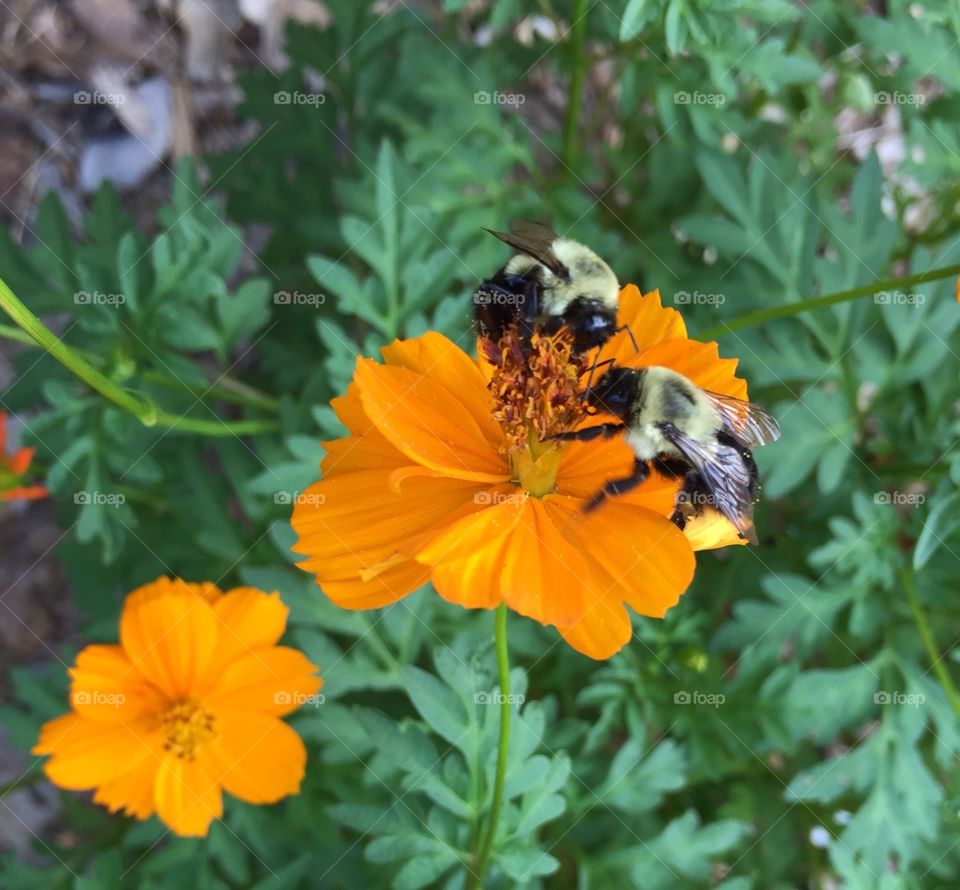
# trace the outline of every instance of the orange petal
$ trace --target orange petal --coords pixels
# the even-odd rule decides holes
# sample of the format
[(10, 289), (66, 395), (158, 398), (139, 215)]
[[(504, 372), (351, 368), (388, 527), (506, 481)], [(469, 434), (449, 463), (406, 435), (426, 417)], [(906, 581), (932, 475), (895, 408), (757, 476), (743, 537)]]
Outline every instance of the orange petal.
[(580, 554), (554, 526), (550, 513), (541, 500), (527, 497), (515, 487), (505, 486), (492, 491), (494, 505), (471, 515), (448, 527), (417, 555), (417, 559), (433, 566), (433, 581), (439, 594), (450, 601), (469, 607), (489, 608), (503, 601), (516, 612), (546, 624), (568, 624), (583, 611), (583, 592), (580, 580), (586, 575), (586, 566)]
[(642, 295), (634, 284), (628, 284), (621, 290), (618, 317), (618, 326), (628, 326), (636, 342), (636, 347), (626, 331), (617, 334), (602, 347), (597, 356), (597, 362), (613, 358), (618, 365), (636, 366), (637, 351), (642, 352), (663, 341), (686, 338), (687, 334), (683, 318), (677, 310), (663, 307), (658, 289)]
[(443, 477), (436, 478), (412, 476), (391, 488), (389, 474), (380, 470), (367, 470), (326, 479), (310, 487), (294, 507), (291, 523), (300, 538), (293, 550), (308, 557), (299, 565), (314, 574), (328, 596), (339, 605), (349, 608), (374, 608), (396, 601), (421, 586), (429, 576), (417, 563), (401, 564), (396, 561), (396, 556), (409, 557), (423, 535), (439, 523), (450, 523), (464, 511), (481, 509), (474, 502), (480, 487), (477, 483)]
[(0, 500), (10, 502), (20, 500), (33, 500), (47, 497), (49, 493), (47, 488), (43, 486), (28, 486), (8, 489), (0, 493)]
[(73, 710), (86, 718), (109, 723), (129, 723), (147, 715), (162, 711), (167, 701), (164, 695), (135, 669), (120, 645), (90, 645), (78, 654), (75, 667), (69, 670), (72, 678), (70, 699)]
[(491, 418), (491, 399), (487, 387), (488, 380), (479, 369), (475, 361), (456, 344), (437, 332), (428, 332), (422, 336), (408, 340), (398, 340), (382, 348), (381, 352), (388, 365), (403, 367), (417, 374), (431, 378), (449, 391), (451, 399), (464, 407), (471, 414), (479, 429), (494, 450), (500, 447), (503, 437), (499, 427)]
[(725, 517), (713, 510), (706, 510), (702, 516), (688, 520), (684, 532), (693, 549), (697, 551), (716, 549), (733, 545), (745, 545), (749, 542), (742, 537), (732, 523)]
[(288, 647), (275, 646), (246, 653), (224, 668), (214, 687), (204, 696), (204, 703), (217, 710), (221, 708), (245, 711), (256, 711), (280, 715), (296, 710), (321, 688), (322, 680), (315, 676), (317, 668), (298, 650)]
[[(633, 472), (634, 454), (620, 436), (611, 440), (588, 442), (572, 442), (565, 445), (558, 475), (557, 488), (559, 493), (586, 499), (592, 497), (610, 480), (629, 476)], [(631, 491), (616, 497), (619, 503), (642, 507), (667, 517), (672, 513), (680, 483), (676, 480), (667, 480), (657, 474), (651, 474), (647, 481)]]
[(298, 793), (304, 774), (307, 757), (305, 746), (297, 733), (281, 720), (269, 715), (246, 712), (217, 711), (222, 731), (216, 742), (211, 745), (207, 756), (215, 763), (214, 773), (224, 790), (242, 800), (256, 804), (266, 804), (275, 802), (286, 796)]
[(745, 381), (735, 376), (738, 361), (734, 359), (723, 359), (719, 357), (718, 347), (715, 342), (705, 343), (693, 340), (673, 340), (653, 346), (634, 358), (633, 366), (650, 366), (655, 365), (668, 367), (687, 377), (699, 387), (741, 399), (747, 400), (747, 386)]
[(32, 753), (40, 755), (52, 755), (44, 768), (47, 775), (54, 784), (70, 790), (87, 790), (114, 779), (120, 774), (138, 769), (151, 759), (155, 763), (161, 740), (155, 721), (145, 717), (127, 724), (106, 723), (89, 719), (74, 713), (69, 713), (44, 724)]
[(164, 758), (157, 772), (154, 789), (157, 815), (174, 833), (184, 836), (206, 836), (211, 820), (222, 816), (222, 798), (220, 786), (211, 770), (212, 758), (205, 755), (193, 761), (170, 756)]
[[(434, 380), (401, 367), (381, 366), (370, 360), (359, 360), (356, 375), (367, 414), (385, 436), (412, 461), (457, 478), (494, 483), (507, 481), (509, 473), (502, 456), (496, 453), (490, 441), (490, 433), (484, 434), (471, 412), (462, 404), (463, 399)], [(487, 425), (494, 425), (488, 406)]]
[(630, 638), (616, 607), (623, 602), (642, 615), (661, 617), (674, 605), (692, 580), (695, 564), (692, 547), (676, 526), (663, 516), (612, 499), (584, 518), (577, 500), (553, 496), (548, 501), (555, 523), (583, 554), (590, 571), (589, 589), (598, 592), (595, 599), (589, 597), (581, 614), (574, 623), (562, 629), (575, 647), (594, 658), (608, 658)]
[(277, 642), (284, 633), (289, 609), (282, 603), (279, 593), (268, 594), (254, 588), (236, 588), (223, 595), (214, 605), (214, 612), (220, 623), (215, 661), (222, 665), (255, 649), (271, 646)]
[(154, 813), (154, 793), (156, 776), (163, 753), (158, 750), (155, 754), (147, 757), (136, 767), (102, 783), (96, 790), (93, 800), (105, 806), (112, 812), (122, 811), (128, 815), (143, 821)]
[(14, 475), (19, 476), (26, 472), (30, 465), (35, 452), (35, 448), (21, 448), (11, 458), (9, 464), (9, 469)]
[(212, 662), (218, 639), (218, 620), (206, 597), (211, 591), (200, 585), (189, 585), (179, 581), (162, 578), (133, 592), (126, 599), (120, 625), (121, 643), (135, 670), (154, 683), (172, 699), (182, 698), (191, 693), (202, 692), (210, 680), (204, 675)]

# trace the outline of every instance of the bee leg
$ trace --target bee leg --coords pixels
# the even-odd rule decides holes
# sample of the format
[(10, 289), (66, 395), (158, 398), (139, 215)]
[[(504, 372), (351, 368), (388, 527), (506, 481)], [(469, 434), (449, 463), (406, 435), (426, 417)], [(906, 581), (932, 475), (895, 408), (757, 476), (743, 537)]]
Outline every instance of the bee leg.
[(647, 461), (635, 459), (634, 472), (628, 477), (608, 481), (601, 490), (586, 503), (583, 508), (584, 513), (592, 512), (604, 502), (608, 496), (614, 496), (626, 493), (645, 481), (650, 476), (650, 467)]
[(670, 519), (679, 529), (683, 530), (689, 518), (698, 517), (703, 513), (704, 505), (712, 503), (711, 493), (700, 473), (694, 469), (687, 468), (683, 484), (677, 495), (675, 509)]
[(638, 344), (630, 326), (626, 324), (614, 329), (613, 334), (620, 333), (625, 331), (629, 337), (636, 353), (640, 352)]
[(621, 423), (605, 423), (599, 425), (578, 430), (559, 433), (545, 438), (544, 441), (591, 441), (599, 437), (610, 438), (623, 431), (625, 424)]

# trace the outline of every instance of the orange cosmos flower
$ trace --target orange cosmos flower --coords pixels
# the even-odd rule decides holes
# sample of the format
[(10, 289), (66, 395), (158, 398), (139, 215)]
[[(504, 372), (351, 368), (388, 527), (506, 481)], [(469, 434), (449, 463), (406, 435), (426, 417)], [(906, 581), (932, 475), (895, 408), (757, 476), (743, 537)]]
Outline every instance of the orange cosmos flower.
[[(333, 602), (347, 609), (370, 609), (393, 603), (431, 580), (442, 598), (469, 608), (493, 608), (502, 602), (518, 613), (555, 627), (571, 646), (594, 659), (608, 658), (630, 640), (632, 628), (625, 604), (644, 616), (661, 617), (675, 604), (694, 576), (694, 551), (742, 542), (732, 524), (715, 512), (689, 522), (684, 533), (669, 521), (680, 482), (654, 477), (587, 516), (583, 504), (611, 478), (622, 477), (633, 465), (633, 454), (622, 440), (561, 443), (540, 441), (555, 432), (597, 422), (585, 414), (579, 394), (586, 361), (572, 359), (568, 332), (534, 338), (527, 362), (514, 335), (496, 344), (481, 342), (481, 350), (497, 362), (473, 359), (445, 337), (432, 333), (383, 348), (384, 364), (361, 358), (348, 393), (332, 403), (350, 435), (327, 444), (321, 479), (295, 505), (291, 522), (300, 539), (294, 550), (307, 557), (300, 566), (311, 572)], [(662, 307), (658, 292), (642, 295), (632, 284), (622, 290), (619, 323), (629, 325), (641, 350), (637, 354), (627, 334), (619, 334), (601, 349), (597, 360), (613, 358), (622, 366), (663, 365), (677, 370), (703, 388), (745, 399), (746, 384), (734, 376), (736, 360), (719, 359), (717, 345), (690, 340), (679, 312)]]
[(7, 455), (7, 413), (0, 411), (0, 501), (28, 500), (44, 497), (49, 493), (44, 486), (21, 486), (20, 483), (30, 466), (34, 453), (34, 448), (22, 448), (12, 455)]
[(71, 790), (95, 789), (94, 801), (142, 820), (154, 813), (178, 835), (201, 836), (222, 812), (222, 789), (249, 803), (272, 803), (299, 790), (307, 758), (299, 735), (279, 718), (312, 698), (322, 684), (313, 666), (298, 650), (275, 645), (284, 632), (288, 610), (277, 595), (241, 587), (223, 594), (215, 585), (161, 578), (132, 592), (126, 599), (120, 623), (120, 645), (90, 645), (80, 652), (71, 673), (71, 712), (45, 724), (33, 753), (52, 756), (44, 768), (52, 783)]

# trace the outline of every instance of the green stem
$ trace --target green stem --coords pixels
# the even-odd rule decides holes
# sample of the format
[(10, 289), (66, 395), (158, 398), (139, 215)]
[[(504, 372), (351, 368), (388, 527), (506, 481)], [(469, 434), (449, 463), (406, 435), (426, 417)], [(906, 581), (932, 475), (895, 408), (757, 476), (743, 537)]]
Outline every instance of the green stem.
[(728, 332), (817, 309), (839, 304), (883, 291), (901, 288), (960, 275), (960, 263), (945, 267), (904, 277), (876, 281), (849, 290), (784, 305), (762, 309), (747, 313), (731, 321), (712, 326), (698, 334), (699, 339), (711, 339)]
[(589, 60), (583, 49), (586, 30), (586, 22), (589, 10), (587, 0), (574, 0), (571, 29), (571, 43), (572, 71), (568, 102), (564, 123), (562, 158), (565, 167), (569, 170), (573, 169), (577, 159), (578, 149), (577, 133), (583, 93), (583, 85)]
[(212, 436), (240, 435), (273, 432), (280, 428), (276, 421), (256, 420), (228, 422), (220, 420), (204, 420), (182, 417), (159, 410), (148, 398), (135, 396), (117, 385), (46, 327), (16, 296), (4, 281), (0, 278), (0, 306), (30, 338), (94, 390), (118, 406), (132, 413), (147, 427), (155, 426)]
[(475, 864), (467, 884), (468, 888), (481, 888), (496, 834), (497, 827), (503, 803), (504, 789), (508, 760), (511, 714), (509, 664), (507, 633), (507, 606), (501, 602), (495, 614), (495, 639), (499, 677), (500, 705), (500, 717), (499, 738), (494, 787), (488, 822), (476, 857)]
[(920, 635), (934, 671), (956, 715), (960, 718), (960, 695), (944, 663), (920, 603), (912, 571), (906, 567), (902, 567), (900, 574), (917, 629)]

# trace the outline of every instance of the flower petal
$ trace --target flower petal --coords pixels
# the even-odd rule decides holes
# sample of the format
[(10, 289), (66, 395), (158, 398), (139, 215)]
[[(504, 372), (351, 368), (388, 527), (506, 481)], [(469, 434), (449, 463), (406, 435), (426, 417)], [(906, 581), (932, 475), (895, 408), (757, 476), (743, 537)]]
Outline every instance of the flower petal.
[(268, 594), (254, 588), (236, 588), (226, 593), (214, 603), (214, 612), (220, 623), (215, 661), (221, 665), (252, 650), (274, 645), (281, 637), (285, 629), (289, 610), (281, 601), (279, 593)]
[(317, 668), (298, 650), (289, 647), (273, 646), (238, 657), (224, 669), (213, 688), (203, 697), (204, 704), (216, 710), (223, 708), (244, 711), (256, 711), (272, 714), (285, 714), (297, 709), (322, 687), (322, 680), (315, 675)]
[(716, 511), (707, 509), (702, 516), (688, 520), (684, 532), (693, 549), (697, 551), (716, 549), (733, 545), (744, 545), (748, 543), (729, 520)]
[(459, 395), (455, 395), (438, 382), (402, 367), (382, 366), (370, 360), (359, 360), (355, 377), (361, 390), (365, 411), (381, 432), (412, 461), (457, 478), (494, 483), (507, 481), (509, 473), (502, 456), (497, 453), (469, 410), (465, 408)]
[(163, 758), (156, 776), (154, 791), (157, 815), (175, 833), (184, 836), (206, 836), (211, 820), (222, 816), (222, 798), (220, 786), (210, 769), (211, 759), (207, 755), (192, 761), (172, 756)]
[(307, 752), (299, 735), (287, 724), (273, 716), (247, 712), (217, 711), (222, 730), (218, 739), (210, 748), (207, 756), (216, 764), (215, 774), (224, 790), (242, 800), (256, 804), (273, 803), (286, 796), (298, 793), (305, 771)]
[(687, 377), (699, 387), (741, 399), (747, 400), (747, 386), (745, 381), (735, 376), (738, 360), (720, 358), (717, 344), (681, 339), (660, 343), (635, 356), (632, 364), (636, 367), (657, 365), (671, 368)]
[(143, 821), (154, 813), (154, 796), (156, 775), (159, 768), (162, 752), (158, 752), (144, 758), (138, 766), (102, 783), (96, 790), (93, 798), (94, 802), (104, 805), (112, 812), (122, 811), (128, 815)]
[(134, 668), (173, 699), (182, 698), (191, 693), (201, 692), (207, 681), (205, 674), (212, 661), (218, 640), (218, 621), (208, 601), (212, 594), (211, 585), (192, 585), (176, 580), (162, 578), (133, 592), (126, 599), (120, 625), (121, 643)]
[(618, 317), (618, 326), (627, 326), (633, 335), (633, 341), (626, 330), (615, 335), (601, 348), (597, 356), (597, 362), (615, 358), (617, 365), (636, 366), (636, 356), (663, 341), (686, 338), (687, 334), (683, 318), (677, 310), (663, 307), (658, 289), (643, 295), (635, 285), (629, 283), (621, 290)]
[(432, 564), (434, 584), (442, 597), (465, 606), (490, 608), (502, 601), (515, 611), (545, 624), (566, 625), (583, 612), (584, 594), (581, 580), (587, 571), (583, 558), (555, 526), (545, 500), (527, 497), (515, 487), (505, 486), (492, 492), (494, 506), (473, 514), (447, 528), (417, 555), (417, 559)]
[(125, 724), (95, 721), (74, 713), (69, 713), (44, 724), (32, 753), (39, 755), (52, 755), (44, 768), (46, 774), (55, 785), (72, 790), (87, 790), (114, 779), (119, 775), (139, 768), (149, 760), (155, 761), (162, 741), (155, 721), (145, 718)]
[(166, 705), (166, 697), (135, 668), (120, 645), (89, 645), (77, 655), (75, 667), (71, 668), (71, 705), (75, 711), (85, 717), (102, 722), (129, 723), (147, 715), (161, 711)]

